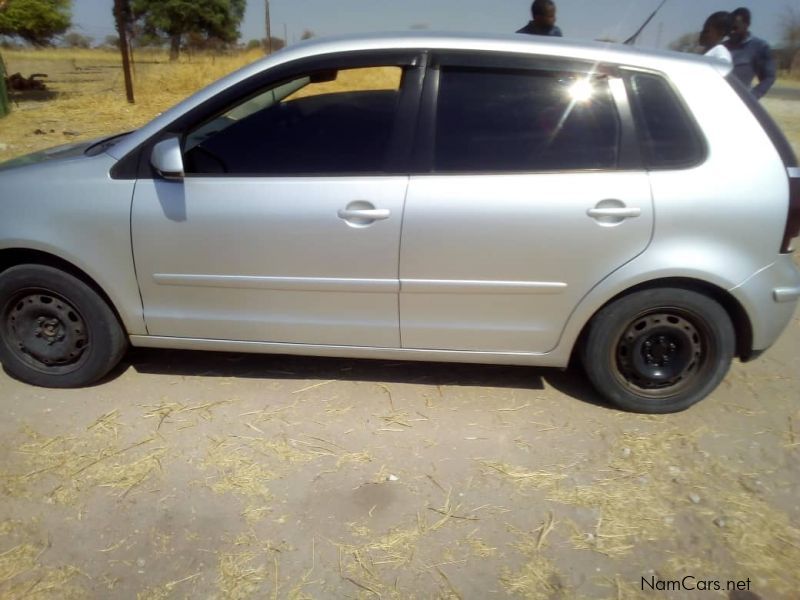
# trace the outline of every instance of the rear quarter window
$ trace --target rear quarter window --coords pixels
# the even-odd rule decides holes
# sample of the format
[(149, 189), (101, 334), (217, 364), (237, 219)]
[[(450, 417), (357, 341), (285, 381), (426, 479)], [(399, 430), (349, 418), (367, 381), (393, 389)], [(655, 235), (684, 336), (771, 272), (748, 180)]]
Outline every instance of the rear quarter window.
[(652, 169), (671, 169), (691, 167), (701, 162), (705, 156), (705, 144), (697, 127), (687, 110), (666, 79), (658, 75), (647, 73), (630, 73), (627, 80), (632, 100), (633, 110), (640, 142), (646, 167)]

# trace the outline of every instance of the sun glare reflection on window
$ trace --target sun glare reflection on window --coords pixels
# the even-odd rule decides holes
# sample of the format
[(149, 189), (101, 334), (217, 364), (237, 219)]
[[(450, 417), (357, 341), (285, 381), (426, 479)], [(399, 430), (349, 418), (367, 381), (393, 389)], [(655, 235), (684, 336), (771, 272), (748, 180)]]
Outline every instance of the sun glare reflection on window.
[(594, 92), (594, 87), (589, 79), (580, 79), (573, 83), (568, 89), (569, 96), (572, 101), (584, 103), (590, 101)]

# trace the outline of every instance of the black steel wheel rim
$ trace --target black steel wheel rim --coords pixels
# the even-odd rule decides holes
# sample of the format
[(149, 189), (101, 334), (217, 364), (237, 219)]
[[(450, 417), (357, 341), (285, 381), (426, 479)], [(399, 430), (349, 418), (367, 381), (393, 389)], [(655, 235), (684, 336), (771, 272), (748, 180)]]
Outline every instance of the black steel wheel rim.
[(24, 289), (15, 295), (6, 304), (3, 310), (3, 323), (7, 344), (12, 352), (27, 365), (41, 372), (51, 374), (66, 374), (76, 371), (87, 360), (90, 337), (84, 317), (75, 306), (60, 294), (43, 288)]
[(688, 311), (676, 308), (664, 307), (643, 312), (632, 319), (623, 327), (615, 345), (613, 360), (614, 376), (636, 395), (654, 399), (662, 399), (675, 396), (693, 385), (706, 374), (716, 352), (708, 326), (703, 319)]

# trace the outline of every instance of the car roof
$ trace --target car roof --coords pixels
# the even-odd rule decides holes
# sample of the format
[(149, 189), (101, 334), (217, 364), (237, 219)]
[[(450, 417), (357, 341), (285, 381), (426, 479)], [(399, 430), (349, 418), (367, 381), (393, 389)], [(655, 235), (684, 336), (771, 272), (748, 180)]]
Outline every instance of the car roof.
[(627, 64), (644, 67), (655, 58), (671, 60), (706, 61), (702, 56), (671, 51), (645, 50), (633, 46), (610, 42), (586, 41), (571, 38), (514, 34), (482, 34), (449, 32), (416, 31), (412, 32), (392, 32), (361, 34), (353, 34), (331, 37), (309, 39), (287, 48), (309, 55), (352, 50), (425, 49), (441, 49), (523, 53), (573, 58), (587, 57), (592, 60)]
[(724, 76), (732, 66), (721, 61), (698, 55), (667, 51), (647, 50), (615, 43), (582, 41), (574, 39), (516, 34), (486, 34), (416, 31), (360, 34), (352, 34), (334, 37), (314, 38), (292, 45), (248, 65), (215, 82), (178, 104), (130, 135), (108, 150), (113, 157), (120, 159), (186, 112), (231, 86), (256, 74), (280, 65), (309, 57), (356, 51), (408, 50), (466, 50), (478, 52), (526, 54), (623, 65), (630, 67), (669, 72), (676, 69), (702, 65), (707, 68), (711, 65)]

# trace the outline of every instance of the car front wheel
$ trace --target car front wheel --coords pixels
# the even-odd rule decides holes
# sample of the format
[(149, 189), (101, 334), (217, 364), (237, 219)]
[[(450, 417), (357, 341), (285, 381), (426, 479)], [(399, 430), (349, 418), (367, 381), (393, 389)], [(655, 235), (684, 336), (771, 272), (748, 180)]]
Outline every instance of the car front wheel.
[(100, 295), (85, 283), (69, 274), (49, 266), (37, 265), (23, 265), (10, 268), (0, 274), (0, 359), (8, 373), (22, 381), (38, 386), (59, 388), (78, 387), (93, 383), (105, 375), (119, 362), (127, 346), (127, 339), (114, 313)]
[(669, 413), (684, 410), (705, 397), (715, 389), (727, 373), (734, 354), (735, 332), (727, 312), (714, 300), (700, 293), (680, 288), (662, 288), (639, 291), (621, 298), (600, 310), (592, 321), (583, 347), (582, 358), (587, 375), (598, 392), (609, 401), (622, 409), (646, 413)]

